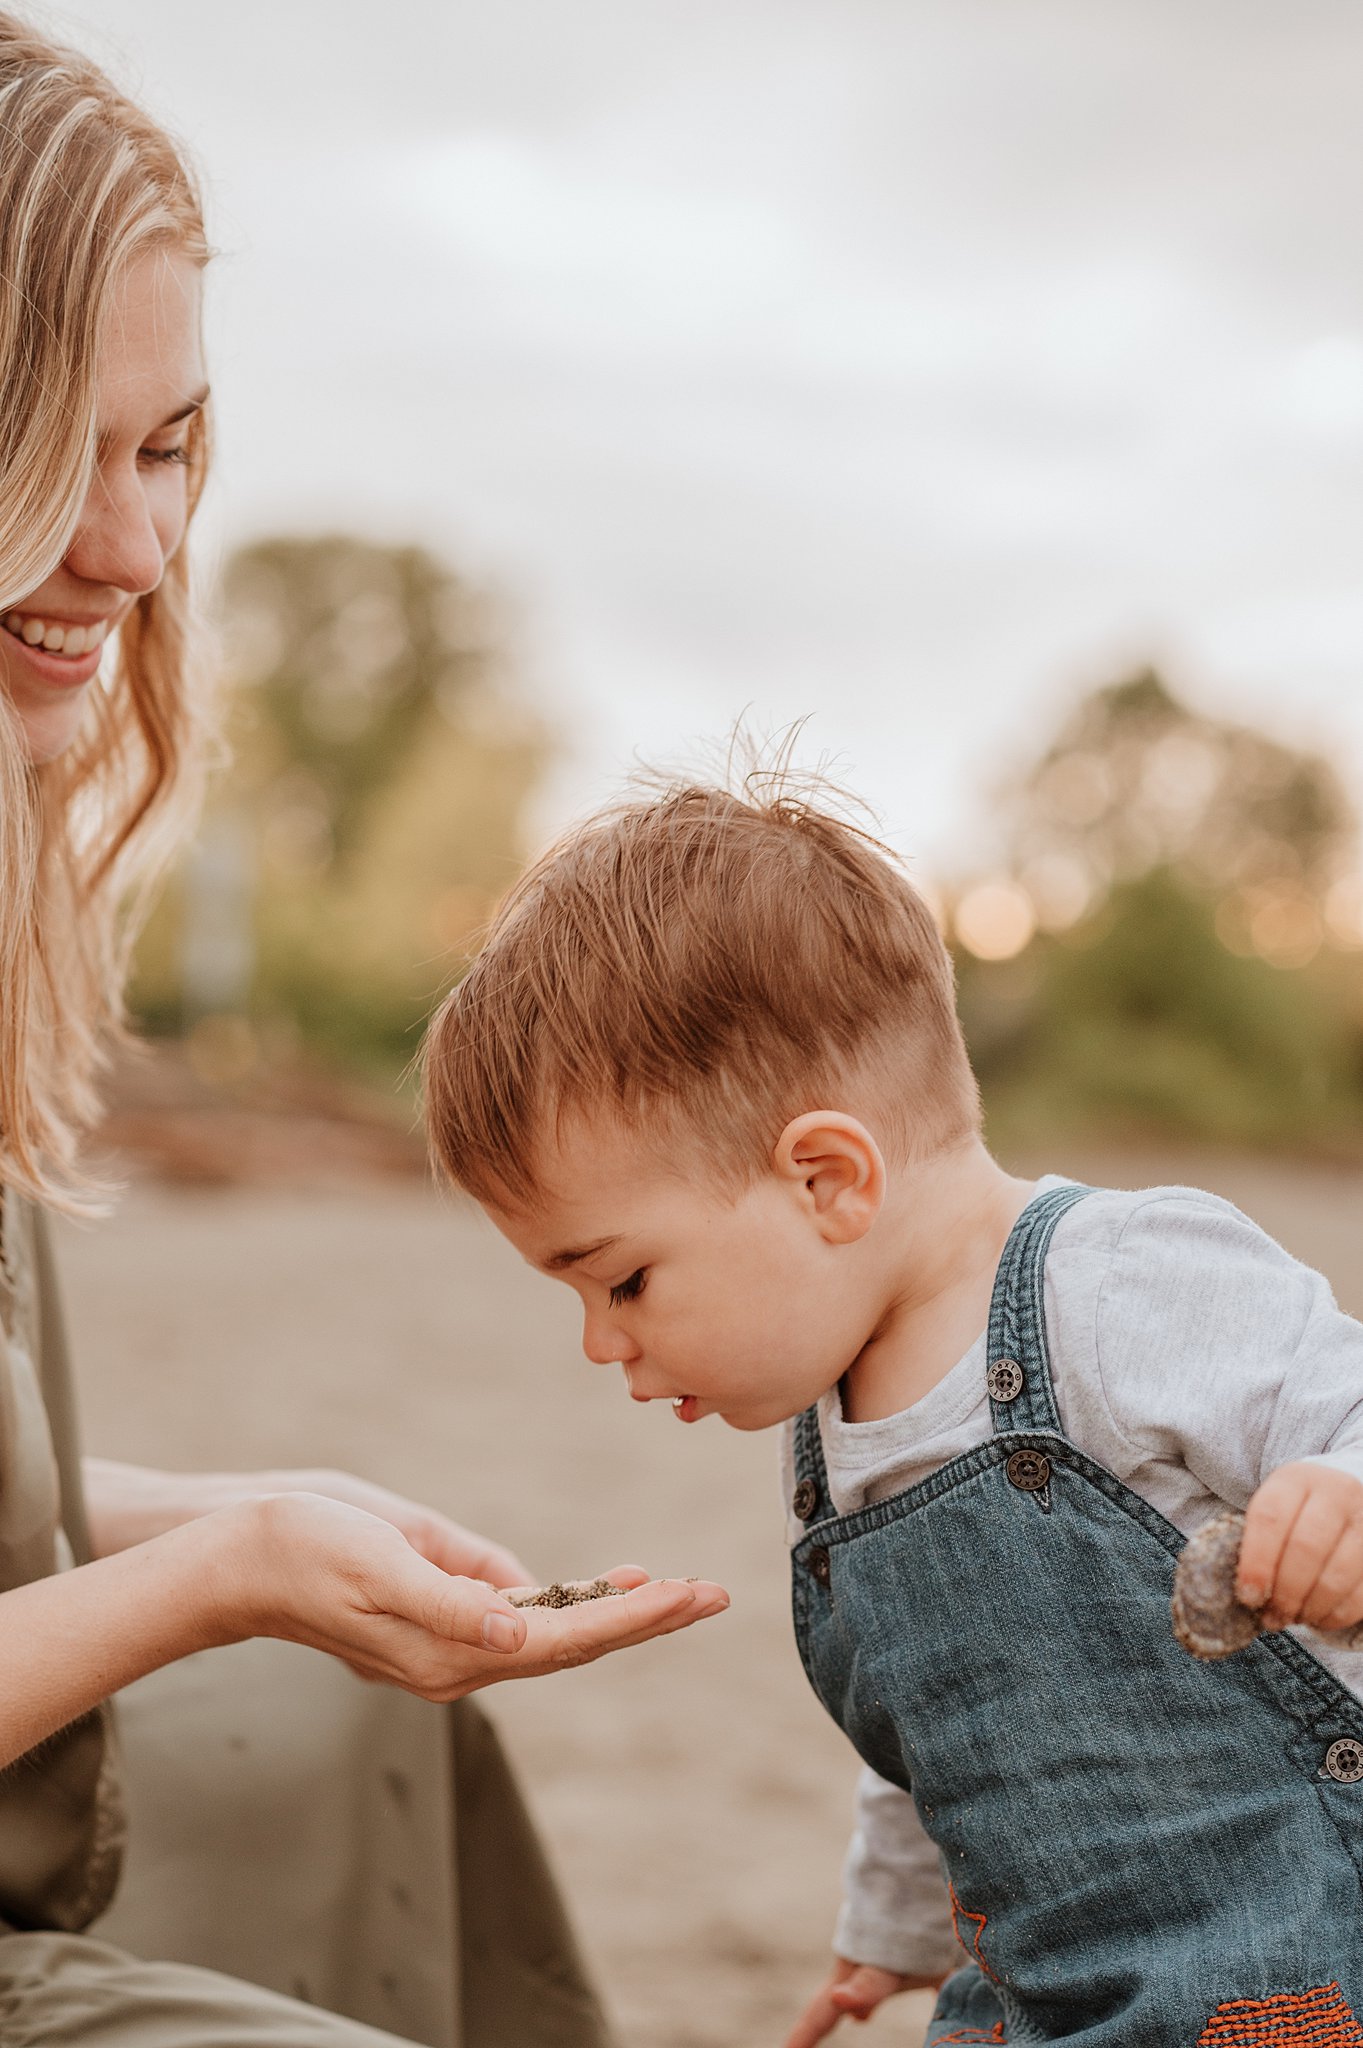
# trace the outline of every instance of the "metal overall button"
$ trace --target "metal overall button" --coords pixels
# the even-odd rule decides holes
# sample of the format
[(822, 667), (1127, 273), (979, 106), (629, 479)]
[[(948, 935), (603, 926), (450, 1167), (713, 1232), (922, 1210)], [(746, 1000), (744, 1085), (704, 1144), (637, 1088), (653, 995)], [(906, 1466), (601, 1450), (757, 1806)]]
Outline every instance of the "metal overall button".
[(1363, 1780), (1363, 1743), (1350, 1737), (1333, 1742), (1326, 1753), (1323, 1765), (1324, 1774), (1341, 1784), (1353, 1784)]
[(827, 1587), (831, 1580), (831, 1561), (829, 1552), (826, 1547), (816, 1546), (807, 1555), (805, 1562), (812, 1577), (821, 1585)]
[(992, 1400), (1007, 1405), (1017, 1398), (1024, 1385), (1024, 1374), (1018, 1362), (1011, 1358), (1005, 1357), (997, 1360), (989, 1367), (986, 1377), (987, 1390)]
[(1026, 1493), (1038, 1492), (1048, 1485), (1051, 1475), (1050, 1460), (1040, 1451), (1024, 1449), (1015, 1452), (1008, 1458), (1005, 1469), (1008, 1480), (1015, 1488)]
[(795, 1515), (800, 1521), (807, 1523), (815, 1516), (819, 1505), (819, 1491), (816, 1482), (809, 1478), (803, 1478), (795, 1487), (792, 1498), (792, 1508)]

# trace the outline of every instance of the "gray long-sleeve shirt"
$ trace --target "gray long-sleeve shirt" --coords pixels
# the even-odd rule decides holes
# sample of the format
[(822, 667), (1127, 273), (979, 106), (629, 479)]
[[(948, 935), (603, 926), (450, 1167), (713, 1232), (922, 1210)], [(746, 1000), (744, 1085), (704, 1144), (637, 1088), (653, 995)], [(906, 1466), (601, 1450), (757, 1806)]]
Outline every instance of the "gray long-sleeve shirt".
[[(1190, 1188), (1164, 1188), (1137, 1192), (1097, 1191), (1065, 1214), (1056, 1230), (1046, 1268), (1045, 1293), (1051, 1373), (1066, 1436), (1189, 1535), (1226, 1504), (1241, 1509), (1272, 1469), (1309, 1456), (1363, 1481), (1363, 1326), (1339, 1310), (1328, 1285), (1225, 1200)], [(844, 1957), (911, 1974), (936, 1974), (960, 1962), (937, 1857), (908, 1796), (867, 1769), (862, 1775), (834, 1947)], [(821, 1432), (833, 1508), (841, 1515), (900, 1492), (990, 1436), (993, 1428), (985, 1386), (986, 1338), (983, 1331), (971, 1349), (927, 1395), (900, 1414), (864, 1423), (844, 1422), (836, 1388), (819, 1403)], [(1363, 1652), (1346, 1652), (1303, 1631), (1307, 1643), (1350, 1689), (1363, 1698)], [(792, 1429), (783, 1441), (786, 1501), (792, 1496)], [(791, 1517), (791, 1542), (804, 1532)]]

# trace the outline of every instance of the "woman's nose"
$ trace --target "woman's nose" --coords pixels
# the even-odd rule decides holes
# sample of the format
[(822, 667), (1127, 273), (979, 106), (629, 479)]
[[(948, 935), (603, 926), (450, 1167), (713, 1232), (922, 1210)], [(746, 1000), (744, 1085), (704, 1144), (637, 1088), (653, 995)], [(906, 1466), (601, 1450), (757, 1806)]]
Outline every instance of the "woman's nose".
[(154, 523), (139, 473), (134, 469), (113, 474), (99, 472), (92, 483), (65, 564), (82, 581), (110, 586), (135, 597), (156, 589), (165, 570), (166, 554)]

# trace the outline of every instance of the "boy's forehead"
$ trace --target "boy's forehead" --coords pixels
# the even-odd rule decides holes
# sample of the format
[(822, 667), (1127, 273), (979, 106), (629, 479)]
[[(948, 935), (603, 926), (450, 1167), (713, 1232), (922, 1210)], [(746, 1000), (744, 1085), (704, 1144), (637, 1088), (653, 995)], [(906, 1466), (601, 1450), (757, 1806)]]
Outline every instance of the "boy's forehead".
[(662, 1177), (656, 1151), (626, 1132), (595, 1128), (578, 1118), (537, 1151), (534, 1167), (535, 1193), (527, 1202), (508, 1206), (488, 1205), (496, 1223), (535, 1263), (551, 1271), (564, 1271), (597, 1253), (607, 1251), (636, 1224)]
[(535, 1149), (535, 1178), (542, 1202), (559, 1210), (597, 1209), (603, 1200), (635, 1196), (658, 1179), (661, 1169), (656, 1133), (646, 1136), (613, 1117), (592, 1119), (579, 1113), (561, 1117), (556, 1128)]

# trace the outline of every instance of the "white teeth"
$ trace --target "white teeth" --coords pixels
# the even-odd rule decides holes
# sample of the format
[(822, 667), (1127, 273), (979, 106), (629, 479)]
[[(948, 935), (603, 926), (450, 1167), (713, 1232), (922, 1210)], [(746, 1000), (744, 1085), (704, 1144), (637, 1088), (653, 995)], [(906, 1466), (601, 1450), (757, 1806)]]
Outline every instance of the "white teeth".
[(4, 628), (13, 636), (21, 638), (30, 647), (41, 647), (47, 652), (62, 653), (68, 658), (77, 658), (101, 646), (107, 636), (108, 622), (101, 619), (88, 626), (73, 625), (67, 626), (34, 617), (24, 617), (14, 611), (3, 617)]

